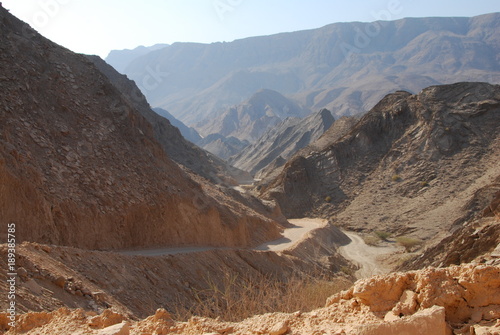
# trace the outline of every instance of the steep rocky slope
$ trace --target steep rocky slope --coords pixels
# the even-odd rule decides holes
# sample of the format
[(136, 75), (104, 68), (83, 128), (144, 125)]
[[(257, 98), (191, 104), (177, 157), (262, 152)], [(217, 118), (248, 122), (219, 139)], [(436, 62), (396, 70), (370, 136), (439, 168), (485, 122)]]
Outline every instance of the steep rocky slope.
[(453, 223), (454, 229), (453, 233), (444, 239), (438, 244), (426, 250), (419, 256), (405, 262), (400, 268), (403, 269), (418, 269), (428, 266), (440, 266), (459, 265), (463, 263), (467, 263), (479, 258), (483, 262), (491, 262), (492, 257), (500, 257), (500, 175), (496, 178), (495, 182), (476, 191), (472, 198), (465, 205), (466, 214)]
[(275, 91), (265, 89), (256, 93), (246, 101), (239, 105), (230, 107), (222, 112), (218, 115), (202, 121), (196, 125), (196, 129), (204, 136), (212, 134), (219, 134), (227, 137), (232, 136), (237, 138), (242, 141), (248, 141), (252, 143), (259, 139), (266, 131), (287, 117), (304, 117), (311, 112), (304, 108)]
[[(227, 322), (201, 317), (194, 317), (186, 322), (176, 322), (166, 310), (160, 309), (148, 318), (138, 321), (132, 320), (125, 315), (108, 309), (98, 316), (80, 309), (72, 310), (65, 308), (49, 313), (28, 313), (19, 317), (18, 330), (28, 334), (52, 334), (64, 331), (74, 333), (97, 334), (229, 334), (270, 334), (274, 335), (289, 334), (324, 334), (369, 335), (404, 334), (412, 335), (427, 334), (439, 335), (458, 334), (466, 335), (483, 334), (494, 335), (500, 331), (500, 266), (471, 265), (460, 267), (455, 266), (441, 269), (429, 268), (424, 270), (380, 276), (357, 282), (352, 288), (329, 298), (325, 307), (306, 313), (299, 311), (291, 314), (281, 313), (270, 313), (249, 318), (239, 322)], [(0, 328), (8, 329), (6, 314), (1, 314), (0, 319)], [(14, 334), (15, 330), (11, 329), (4, 334)]]
[[(25, 24), (0, 7), (0, 87), (0, 209), (2, 220), (16, 224), (17, 242), (33, 241), (90, 248), (119, 248), (139, 246), (196, 244), (241, 246), (255, 244), (278, 236), (279, 228), (274, 221), (250, 208), (202, 178), (184, 171), (167, 156), (155, 137), (154, 129), (136, 108), (134, 102), (124, 96), (85, 56), (75, 54), (45, 39)], [(6, 230), (1, 230), (1, 240), (6, 240)]]
[(283, 160), (287, 160), (296, 152), (319, 138), (333, 124), (334, 119), (330, 111), (324, 109), (316, 113), (314, 113), (305, 118), (288, 118), (270, 129), (253, 144), (227, 161), (236, 167), (249, 172), (254, 175), (277, 159)]
[(401, 91), (387, 96), (360, 120), (349, 134), (318, 149), (304, 150), (287, 163), (282, 173), (270, 184), (262, 186), (263, 194), (278, 201), (287, 217), (301, 217), (307, 214), (333, 215), (337, 224), (350, 229), (369, 231), (378, 230), (391, 232), (396, 235), (411, 234), (423, 239), (440, 239), (464, 213), (463, 207), (477, 190), (492, 183), (500, 173), (498, 162), (500, 155), (500, 87), (484, 83), (458, 83), (451, 85), (429, 87), (416, 95)]
[(153, 106), (165, 108), (182, 121), (191, 126), (203, 119), (213, 118), (214, 114), (228, 106), (239, 104), (263, 88), (272, 89), (298, 101), (315, 112), (324, 107), (334, 112), (336, 117), (369, 111), (384, 95), (399, 89), (417, 92), (430, 85), (447, 84), (460, 81), (483, 81), (500, 84), (500, 69), (498, 60), (500, 28), (499, 13), (469, 18), (410, 18), (394, 21), (336, 23), (317, 29), (243, 39), (228, 43), (199, 44), (195, 43), (176, 43), (163, 49), (152, 52), (137, 59), (128, 66), (124, 73), (139, 83), (153, 70), (161, 79), (161, 84), (145, 93)]

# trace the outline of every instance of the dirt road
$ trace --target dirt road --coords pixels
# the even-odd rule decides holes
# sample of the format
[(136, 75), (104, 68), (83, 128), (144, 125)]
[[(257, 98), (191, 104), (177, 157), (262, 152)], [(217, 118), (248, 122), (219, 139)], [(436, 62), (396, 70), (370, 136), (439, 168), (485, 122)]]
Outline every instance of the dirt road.
[(381, 246), (370, 246), (365, 243), (362, 237), (352, 232), (343, 232), (350, 238), (352, 242), (339, 248), (339, 252), (346, 258), (359, 266), (360, 268), (355, 274), (358, 279), (366, 278), (375, 275), (387, 273), (391, 270), (383, 265), (380, 260), (381, 256), (392, 254), (399, 249), (396, 245), (388, 244)]
[(294, 226), (285, 230), (282, 238), (269, 242), (263, 244), (254, 249), (259, 250), (282, 251), (292, 246), (296, 243), (303, 239), (309, 231), (325, 226), (327, 224), (327, 220), (321, 219), (305, 218), (300, 219), (295, 219), (287, 220)]
[[(279, 239), (265, 243), (253, 249), (255, 250), (280, 251), (285, 250), (304, 238), (309, 231), (326, 225), (327, 221), (322, 219), (303, 218), (301, 219), (292, 219), (288, 221), (292, 224), (292, 227), (285, 229), (283, 233), (283, 237)], [(215, 249), (229, 249), (227, 248), (203, 247), (184, 247), (180, 248), (171, 248), (149, 249), (119, 251), (123, 254), (130, 255), (157, 256), (183, 253), (187, 253), (198, 252)]]

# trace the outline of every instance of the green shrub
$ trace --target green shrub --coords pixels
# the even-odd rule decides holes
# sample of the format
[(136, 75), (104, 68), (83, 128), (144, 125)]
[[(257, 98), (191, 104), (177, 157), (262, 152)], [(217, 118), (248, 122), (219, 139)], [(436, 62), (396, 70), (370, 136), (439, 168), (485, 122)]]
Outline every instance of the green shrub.
[(388, 232), (380, 231), (375, 231), (375, 234), (380, 240), (384, 241), (388, 241), (386, 240), (392, 235)]
[(415, 248), (421, 246), (423, 243), (423, 241), (419, 239), (403, 236), (396, 238), (396, 242), (405, 248), (406, 252), (410, 252)]

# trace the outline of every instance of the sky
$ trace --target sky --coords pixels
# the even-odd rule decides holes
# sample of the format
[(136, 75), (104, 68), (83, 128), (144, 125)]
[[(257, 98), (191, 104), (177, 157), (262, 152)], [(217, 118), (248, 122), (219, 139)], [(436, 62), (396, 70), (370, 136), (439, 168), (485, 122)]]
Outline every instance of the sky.
[(344, 0), (340, 1), (334, 0), (2, 0), (3, 6), (20, 19), (28, 23), (42, 35), (76, 52), (88, 54), (95, 54), (105, 58), (110, 50), (132, 49), (140, 45), (149, 46), (159, 43), (190, 42), (210, 43), (278, 33), (317, 28), (333, 23), (358, 21), (369, 22), (379, 20), (394, 20), (406, 17), (453, 16), (472, 16), (495, 12), (500, 12), (500, 0)]

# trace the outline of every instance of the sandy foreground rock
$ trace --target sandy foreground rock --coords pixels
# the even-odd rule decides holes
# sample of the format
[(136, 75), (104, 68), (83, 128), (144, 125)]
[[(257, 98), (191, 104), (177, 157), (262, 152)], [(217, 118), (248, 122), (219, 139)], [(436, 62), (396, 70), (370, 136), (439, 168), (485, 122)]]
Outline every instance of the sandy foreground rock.
[(406, 334), (410, 335), (415, 334), (500, 334), (500, 266), (469, 264), (444, 268), (427, 268), (423, 270), (391, 274), (386, 276), (377, 276), (356, 282), (350, 289), (328, 298), (325, 307), (306, 313), (273, 313), (255, 316), (236, 323), (200, 317), (194, 317), (186, 322), (176, 322), (164, 309), (158, 309), (155, 314), (139, 321), (130, 319), (108, 309), (99, 315), (79, 309), (71, 310), (65, 307), (53, 312), (29, 313), (18, 316), (16, 329), (8, 327), (7, 314), (0, 314), (0, 328), (4, 334), (122, 334), (152, 334), (270, 334), (274, 335), (287, 334)]

